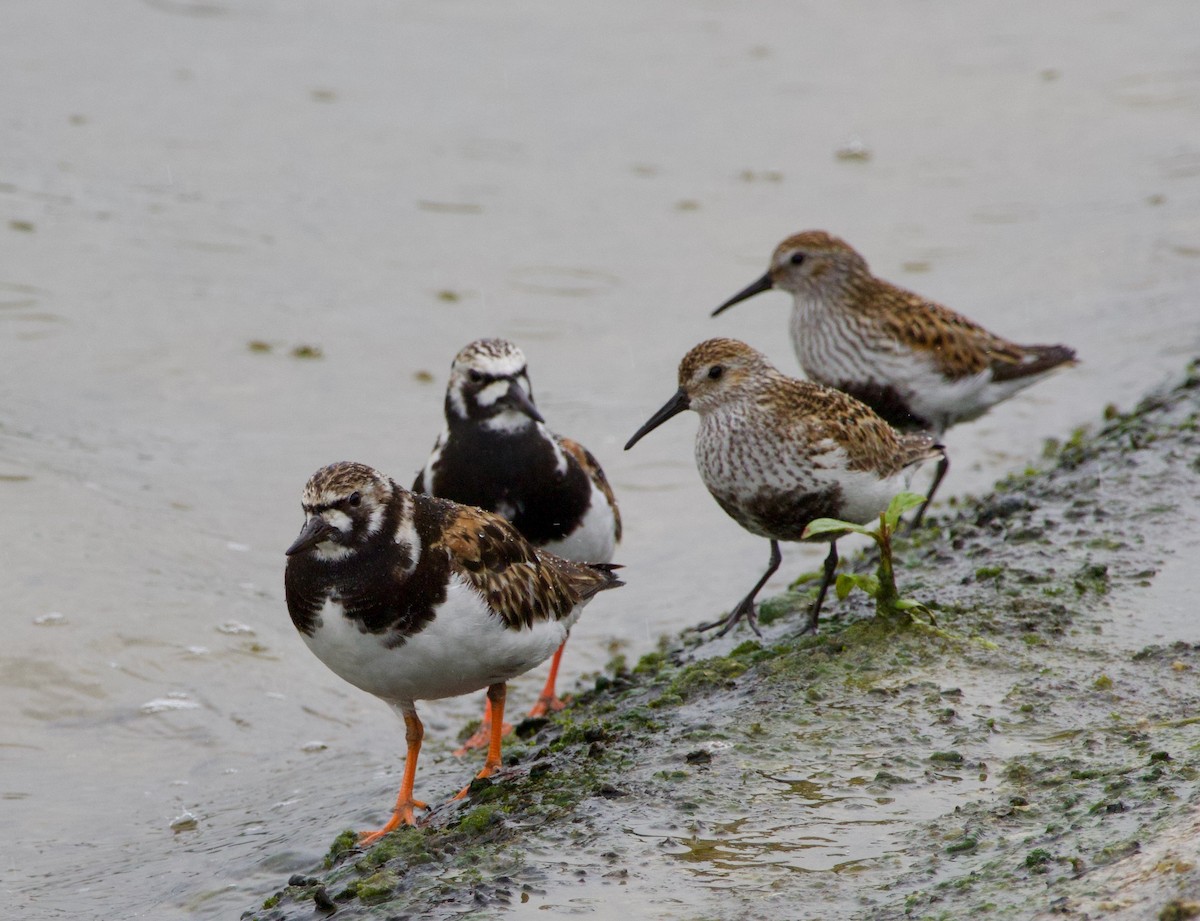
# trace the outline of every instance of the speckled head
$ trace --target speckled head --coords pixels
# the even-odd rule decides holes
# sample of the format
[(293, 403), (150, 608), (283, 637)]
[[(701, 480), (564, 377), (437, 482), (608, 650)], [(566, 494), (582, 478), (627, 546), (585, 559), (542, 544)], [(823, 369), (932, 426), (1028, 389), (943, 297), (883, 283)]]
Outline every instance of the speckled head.
[(735, 339), (715, 338), (703, 342), (692, 348), (681, 361), (678, 372), (679, 388), (674, 396), (647, 421), (625, 445), (626, 451), (645, 435), (675, 415), (687, 409), (693, 409), (702, 415), (744, 395), (752, 389), (757, 380), (779, 374), (763, 355), (745, 343)]
[(728, 338), (713, 338), (705, 341), (692, 348), (679, 363), (678, 380), (680, 390), (688, 395), (689, 407), (703, 414), (743, 392), (756, 380), (776, 371), (764, 355), (742, 341)]
[(329, 560), (344, 558), (371, 540), (381, 529), (387, 508), (398, 488), (391, 480), (370, 466), (352, 462), (338, 462), (322, 468), (311, 476), (302, 493), (302, 507), (306, 516), (305, 524), (299, 536), (286, 553), (290, 556), (309, 551), (318, 558)]
[(779, 244), (774, 251), (768, 271), (760, 278), (718, 307), (711, 315), (715, 316), (726, 309), (763, 291), (775, 288), (819, 300), (851, 286), (855, 280), (869, 276), (869, 269), (864, 258), (844, 241), (822, 230), (809, 230), (790, 236)]
[(533, 401), (532, 388), (528, 378), (526, 358), (520, 348), (509, 340), (490, 338), (473, 341), (458, 352), (452, 364), (446, 399), (447, 420), (476, 421), (499, 429), (513, 429), (544, 421)]

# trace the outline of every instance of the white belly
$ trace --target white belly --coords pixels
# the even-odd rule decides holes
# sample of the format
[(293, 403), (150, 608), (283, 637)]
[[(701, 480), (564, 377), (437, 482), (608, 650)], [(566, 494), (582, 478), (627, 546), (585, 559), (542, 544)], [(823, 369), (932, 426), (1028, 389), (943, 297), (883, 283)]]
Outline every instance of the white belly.
[(567, 622), (538, 622), (528, 629), (516, 630), (505, 627), (503, 621), (488, 609), (481, 596), (457, 576), (452, 576), (445, 603), (437, 609), (435, 618), (420, 632), (407, 638), (402, 646), (386, 647), (387, 634), (362, 633), (355, 622), (345, 616), (341, 604), (327, 601), (320, 614), (321, 624), (312, 636), (301, 636), (320, 661), (346, 681), (389, 702), (437, 699), (470, 693), (520, 675), (551, 656), (568, 635)]
[(577, 562), (607, 563), (611, 561), (615, 550), (615, 517), (605, 495), (593, 483), (590, 505), (581, 523), (563, 539), (546, 544), (542, 548), (560, 557)]

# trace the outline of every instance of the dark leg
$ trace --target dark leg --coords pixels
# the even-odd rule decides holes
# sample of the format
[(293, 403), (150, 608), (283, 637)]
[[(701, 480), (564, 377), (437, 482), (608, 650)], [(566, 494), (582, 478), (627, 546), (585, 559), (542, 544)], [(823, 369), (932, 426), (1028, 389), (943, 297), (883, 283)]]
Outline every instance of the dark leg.
[(836, 541), (831, 541), (830, 551), (825, 560), (823, 570), (823, 578), (820, 585), (817, 598), (812, 607), (806, 624), (801, 634), (816, 633), (819, 614), (829, 587), (833, 581), (839, 557), (836, 548)]
[(912, 520), (908, 528), (908, 533), (915, 531), (921, 524), (925, 513), (948, 470), (950, 460), (944, 453), (938, 461), (934, 478), (924, 502), (919, 508), (917, 514)]
[(768, 579), (777, 571), (782, 559), (778, 543), (773, 538), (770, 542), (771, 552), (768, 569), (751, 590), (725, 618), (698, 626), (694, 629), (701, 632), (720, 626), (722, 629), (717, 633), (718, 637), (724, 635), (744, 616), (755, 633), (761, 638), (762, 634), (758, 626), (754, 602), (756, 596)]

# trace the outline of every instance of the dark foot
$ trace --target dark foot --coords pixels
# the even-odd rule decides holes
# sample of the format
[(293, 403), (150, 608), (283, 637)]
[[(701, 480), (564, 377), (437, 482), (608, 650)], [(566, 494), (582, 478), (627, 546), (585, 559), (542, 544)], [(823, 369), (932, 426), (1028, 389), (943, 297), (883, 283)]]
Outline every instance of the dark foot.
[(716, 635), (718, 638), (728, 633), (736, 623), (744, 618), (756, 635), (761, 639), (763, 635), (758, 625), (758, 620), (756, 611), (752, 601), (748, 604), (744, 600), (724, 618), (711, 622), (699, 625), (693, 629), (697, 632), (703, 632), (717, 627), (721, 628)]
[(904, 532), (907, 535), (912, 535), (922, 526), (925, 512), (928, 506), (928, 500), (918, 508), (918, 512), (908, 524)]
[(800, 631), (798, 635), (802, 636), (807, 635), (816, 635), (818, 628), (819, 610), (818, 603), (813, 605), (803, 627)]

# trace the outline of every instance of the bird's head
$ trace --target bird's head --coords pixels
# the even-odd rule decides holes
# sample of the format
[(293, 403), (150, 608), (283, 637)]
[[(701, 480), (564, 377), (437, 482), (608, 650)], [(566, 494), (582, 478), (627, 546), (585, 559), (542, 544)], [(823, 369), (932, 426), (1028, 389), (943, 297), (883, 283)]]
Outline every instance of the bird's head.
[(305, 522), (300, 534), (286, 552), (289, 557), (307, 553), (326, 562), (345, 559), (366, 545), (380, 532), (388, 505), (398, 487), (388, 478), (375, 469), (361, 463), (339, 462), (322, 468), (312, 475), (304, 488), (302, 499)]
[(481, 339), (470, 343), (457, 354), (452, 364), (446, 399), (447, 422), (471, 422), (499, 431), (516, 431), (545, 421), (534, 404), (524, 354), (513, 342), (502, 339)]

